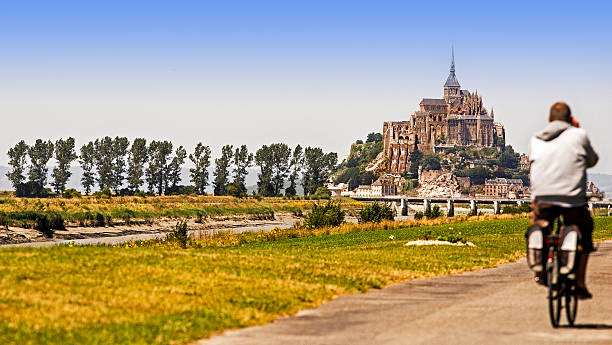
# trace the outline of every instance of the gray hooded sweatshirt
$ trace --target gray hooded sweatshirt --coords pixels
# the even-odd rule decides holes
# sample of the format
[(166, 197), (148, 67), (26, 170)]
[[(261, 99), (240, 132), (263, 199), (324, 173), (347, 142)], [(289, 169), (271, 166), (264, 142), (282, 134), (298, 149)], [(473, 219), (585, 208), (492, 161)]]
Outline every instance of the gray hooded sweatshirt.
[(532, 199), (565, 207), (577, 207), (585, 205), (586, 199), (586, 169), (594, 166), (598, 160), (598, 156), (592, 147), (589, 139), (584, 129), (574, 127), (569, 123), (562, 121), (552, 121), (540, 132), (535, 134), (531, 139), (529, 147), (529, 157), (531, 164), (530, 178)]

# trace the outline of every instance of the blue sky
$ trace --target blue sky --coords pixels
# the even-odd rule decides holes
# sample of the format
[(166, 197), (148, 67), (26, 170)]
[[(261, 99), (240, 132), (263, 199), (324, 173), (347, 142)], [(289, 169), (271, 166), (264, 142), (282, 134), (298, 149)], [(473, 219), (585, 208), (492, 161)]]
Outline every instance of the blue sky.
[[(78, 145), (104, 135), (169, 139), (192, 150), (199, 140), (212, 146), (215, 155), (223, 144), (247, 144), (251, 150), (272, 142), (320, 146), (345, 156), (352, 141), (382, 128), (382, 121), (408, 119), (422, 97), (440, 97), (449, 66), (451, 44), (455, 46), (457, 75), (463, 87), (483, 94), (485, 106), (495, 108), (496, 118), (506, 125), (509, 143), (524, 152), (530, 135), (545, 124), (548, 107), (557, 100), (566, 100), (589, 133), (603, 160), (593, 171), (612, 173), (612, 154), (603, 151), (610, 142), (612, 98), (611, 2), (600, 1), (565, 2), (487, 1), (446, 2), (368, 1), (115, 1), (97, 2), (33, 1), (1, 2), (0, 7), (0, 102), (5, 134), (0, 139), (0, 151), (5, 151), (20, 139), (75, 137)], [(0, 154), (0, 164), (6, 164), (6, 157)]]

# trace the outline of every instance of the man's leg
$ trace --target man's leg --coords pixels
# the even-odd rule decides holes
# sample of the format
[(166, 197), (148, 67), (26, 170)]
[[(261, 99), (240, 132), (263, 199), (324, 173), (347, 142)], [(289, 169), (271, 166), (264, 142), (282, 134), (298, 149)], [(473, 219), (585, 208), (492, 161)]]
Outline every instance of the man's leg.
[[(544, 237), (548, 236), (553, 225), (554, 220), (559, 216), (559, 207), (551, 206), (553, 205), (544, 204), (534, 201), (532, 204), (532, 211), (530, 215), (530, 224), (531, 226), (535, 225), (539, 226), (542, 230)], [(534, 279), (537, 283), (542, 285), (546, 285), (546, 269), (541, 272), (534, 273)], [(546, 260), (544, 256), (543, 260)], [(546, 250), (543, 251), (546, 253)]]
[(576, 285), (581, 288), (586, 289), (586, 269), (588, 261), (589, 253), (582, 253), (579, 255), (579, 259), (578, 264), (576, 268)]
[(594, 250), (592, 240), (593, 224), (593, 220), (587, 207), (588, 206), (566, 209), (564, 216), (567, 225), (576, 225), (580, 231), (580, 245), (582, 250), (578, 258), (578, 261), (576, 269), (576, 283), (578, 295), (582, 298), (591, 298), (592, 296), (586, 287), (586, 275), (589, 253)]

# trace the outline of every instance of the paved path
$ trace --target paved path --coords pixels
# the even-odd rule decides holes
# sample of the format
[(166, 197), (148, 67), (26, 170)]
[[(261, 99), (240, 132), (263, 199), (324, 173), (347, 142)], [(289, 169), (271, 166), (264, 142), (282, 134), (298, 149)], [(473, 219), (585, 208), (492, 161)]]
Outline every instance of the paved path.
[[(304, 311), (293, 317), (282, 318), (270, 324), (229, 332), (197, 343), (201, 345), (292, 344), (314, 345), (353, 344), (381, 345), (388, 344), (612, 344), (612, 252), (612, 242), (601, 243), (589, 264), (588, 284), (594, 296), (593, 300), (579, 303), (577, 327), (553, 329), (548, 320), (546, 290), (531, 281), (531, 275), (524, 260), (495, 268), (451, 276), (405, 282), (364, 294), (352, 294), (340, 297), (314, 310)], [(564, 316), (561, 322), (566, 323)]]

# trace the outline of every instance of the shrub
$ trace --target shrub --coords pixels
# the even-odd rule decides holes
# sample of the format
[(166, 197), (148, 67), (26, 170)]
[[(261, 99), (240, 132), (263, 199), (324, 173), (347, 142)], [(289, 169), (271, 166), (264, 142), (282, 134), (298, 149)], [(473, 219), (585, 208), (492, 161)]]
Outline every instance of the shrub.
[(109, 188), (107, 187), (102, 190), (103, 191), (98, 191), (94, 193), (94, 196), (97, 198), (104, 198), (108, 199), (111, 198), (111, 192)]
[(340, 203), (329, 201), (323, 206), (315, 204), (313, 206), (312, 212), (307, 218), (305, 222), (305, 227), (316, 228), (327, 226), (338, 226), (344, 222), (345, 212), (341, 208)]
[(139, 190), (134, 193), (134, 196), (136, 196), (140, 197), (145, 198), (147, 197), (147, 193), (146, 193), (143, 191)]
[(366, 206), (360, 211), (359, 218), (359, 223), (365, 223), (370, 222), (379, 223), (383, 220), (394, 220), (394, 211), (389, 204), (372, 203), (372, 204)]
[(76, 189), (73, 188), (65, 190), (62, 194), (62, 197), (65, 198), (81, 197), (81, 193), (76, 190)]
[(173, 187), (169, 187), (165, 194), (168, 195), (194, 195), (196, 194), (196, 190), (194, 186), (188, 185), (177, 185)]
[(459, 234), (458, 234), (451, 233), (444, 236), (440, 236), (436, 239), (440, 241), (445, 241), (453, 243), (465, 243), (468, 241)]
[(433, 208), (427, 208), (424, 213), (424, 216), (429, 219), (432, 219), (437, 218), (442, 216), (443, 214), (438, 205), (434, 205)]
[(174, 230), (166, 235), (166, 241), (177, 244), (182, 248), (186, 248), (188, 239), (187, 228), (187, 222), (178, 222), (176, 225)]
[(96, 212), (95, 217), (95, 225), (101, 227), (105, 226), (106, 225), (111, 225), (112, 221), (111, 222), (112, 218), (110, 215), (105, 215), (99, 212)]
[(29, 181), (25, 183), (21, 183), (16, 186), (15, 197), (35, 197), (44, 198), (48, 197), (50, 193), (48, 189), (43, 188), (34, 181)]
[(35, 229), (40, 231), (47, 236), (49, 236), (52, 234), (52, 230), (65, 230), (64, 220), (62, 216), (56, 213), (39, 213), (36, 218), (36, 224)]
[(312, 195), (317, 199), (330, 199), (331, 197), (331, 191), (325, 187), (318, 187), (314, 194)]
[(424, 213), (420, 211), (419, 211), (415, 213), (414, 218), (414, 219), (419, 220), (423, 218), (424, 217)]
[(9, 224), (9, 220), (6, 213), (4, 212), (0, 212), (0, 226), (6, 227), (8, 229)]
[(517, 206), (513, 206), (509, 205), (504, 207), (501, 211), (505, 214), (515, 214), (528, 213), (532, 211), (532, 209), (530, 205), (526, 203), (521, 204), (523, 205)]

